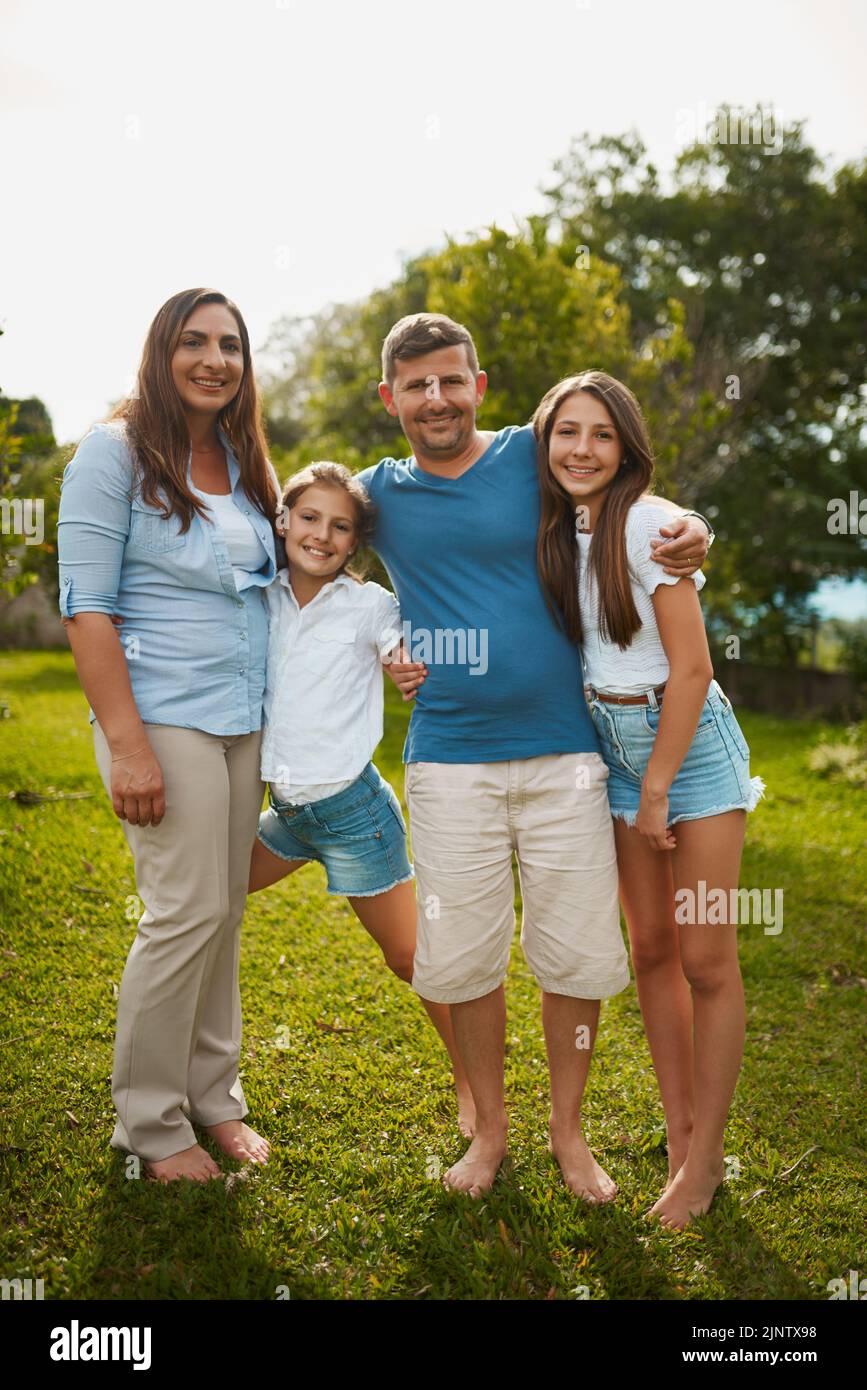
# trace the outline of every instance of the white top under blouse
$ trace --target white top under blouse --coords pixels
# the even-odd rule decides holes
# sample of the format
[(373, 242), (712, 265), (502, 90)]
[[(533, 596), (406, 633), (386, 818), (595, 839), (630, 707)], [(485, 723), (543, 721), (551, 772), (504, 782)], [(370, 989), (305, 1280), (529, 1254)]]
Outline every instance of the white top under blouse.
[[(626, 526), (626, 547), (632, 593), (642, 626), (625, 650), (601, 637), (597, 585), (587, 565), (593, 534), (576, 529), (579, 554), (579, 596), (583, 636), (582, 649), (585, 681), (599, 691), (615, 694), (639, 694), (666, 681), (671, 670), (659, 634), (651, 596), (660, 584), (672, 585), (680, 581), (678, 576), (666, 574), (662, 566), (651, 559), (650, 539), (662, 539), (659, 528), (672, 520), (671, 511), (652, 501), (634, 503), (628, 512)], [(698, 591), (703, 587), (706, 579), (700, 570), (692, 578)]]
[(249, 519), (243, 514), (231, 493), (223, 495), (204, 492), (193, 484), (193, 488), (207, 503), (211, 510), (211, 521), (220, 527), (232, 567), (236, 587), (239, 593), (249, 585), (249, 574), (258, 571), (268, 559), (267, 554)]
[(271, 783), (278, 798), (298, 804), (338, 793), (358, 778), (382, 738), (384, 707), (382, 657), (401, 640), (400, 608), (394, 594), (374, 582), (359, 583), (344, 573), (326, 584), (302, 609), (294, 594), (285, 568), (264, 591), (269, 611), (269, 633), (261, 758), (261, 778)]

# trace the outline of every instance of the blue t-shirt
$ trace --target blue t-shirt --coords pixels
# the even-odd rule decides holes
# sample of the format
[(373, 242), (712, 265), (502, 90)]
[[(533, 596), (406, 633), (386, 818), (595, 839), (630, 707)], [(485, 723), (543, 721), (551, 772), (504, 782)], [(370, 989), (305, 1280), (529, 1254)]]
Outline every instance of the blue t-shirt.
[(527, 758), (547, 754), (598, 751), (597, 739), (584, 699), (579, 650), (556, 624), (546, 605), (536, 566), (536, 542), (540, 511), (535, 442), (531, 427), (513, 427), (498, 431), (485, 453), (457, 480), (426, 473), (413, 459), (386, 459), (357, 475), (378, 509), (373, 545), (383, 560), (400, 603), (405, 645), (414, 660), (424, 660), (430, 671), (416, 697), (404, 750), (404, 762), (473, 763)]

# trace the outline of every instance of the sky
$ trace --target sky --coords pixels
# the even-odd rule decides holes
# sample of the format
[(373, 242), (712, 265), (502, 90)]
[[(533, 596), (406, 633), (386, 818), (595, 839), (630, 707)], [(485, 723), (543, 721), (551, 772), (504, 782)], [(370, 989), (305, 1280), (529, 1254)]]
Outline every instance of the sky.
[(195, 285), (219, 288), (240, 304), (259, 358), (274, 320), (360, 297), (397, 276), (405, 257), (543, 208), (541, 189), (576, 135), (638, 131), (660, 169), (669, 170), (688, 133), (722, 102), (746, 109), (762, 101), (782, 124), (806, 118), (809, 142), (835, 163), (864, 156), (867, 134), (863, 56), (867, 48), (867, 4), (862, 0), (561, 0), (436, 0), (147, 0), (0, 0), (0, 147), (4, 151), (0, 227), (0, 387), (8, 397), (38, 396), (47, 404), (59, 441), (75, 440), (131, 387), (147, 325), (170, 294)]

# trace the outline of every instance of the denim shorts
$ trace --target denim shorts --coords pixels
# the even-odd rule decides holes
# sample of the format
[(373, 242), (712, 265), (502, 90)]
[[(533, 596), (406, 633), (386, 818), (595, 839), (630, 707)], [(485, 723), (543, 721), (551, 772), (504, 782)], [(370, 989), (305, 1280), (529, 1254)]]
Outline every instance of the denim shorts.
[[(714, 816), (735, 809), (753, 810), (765, 791), (762, 778), (749, 776), (749, 749), (728, 698), (714, 679), (711, 685), (691, 744), (669, 790), (668, 823)], [(592, 689), (587, 691), (587, 704), (599, 738), (600, 750), (609, 769), (608, 796), (612, 816), (634, 826), (639, 807), (642, 778), (653, 748), (660, 719), (660, 705), (650, 690), (649, 704), (621, 705), (600, 701)]]
[(317, 861), (325, 865), (328, 891), (332, 895), (365, 897), (377, 895), (414, 878), (406, 849), (406, 830), (399, 801), (390, 785), (385, 781), (371, 761), (352, 785), (335, 795), (297, 806), (278, 800), (268, 784), (269, 808), (260, 815), (258, 837), (268, 850), (281, 859)]

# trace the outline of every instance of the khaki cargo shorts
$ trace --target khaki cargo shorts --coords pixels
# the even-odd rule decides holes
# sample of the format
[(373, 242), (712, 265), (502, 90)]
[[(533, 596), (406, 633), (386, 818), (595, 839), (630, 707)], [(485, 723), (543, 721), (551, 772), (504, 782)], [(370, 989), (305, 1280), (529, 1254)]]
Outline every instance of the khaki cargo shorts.
[(607, 793), (608, 769), (599, 754), (582, 752), (478, 764), (412, 762), (406, 768), (406, 791), (417, 891), (417, 943), (412, 987), (425, 999), (453, 1004), (479, 998), (496, 989), (505, 979), (515, 924), (512, 855), (517, 855), (523, 904), (521, 945), (529, 967), (543, 991), (580, 998), (599, 999), (618, 993), (629, 983), (628, 963), (620, 927), (615, 843)]

